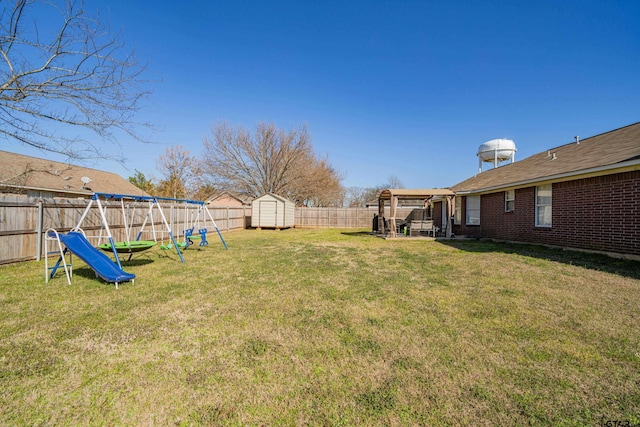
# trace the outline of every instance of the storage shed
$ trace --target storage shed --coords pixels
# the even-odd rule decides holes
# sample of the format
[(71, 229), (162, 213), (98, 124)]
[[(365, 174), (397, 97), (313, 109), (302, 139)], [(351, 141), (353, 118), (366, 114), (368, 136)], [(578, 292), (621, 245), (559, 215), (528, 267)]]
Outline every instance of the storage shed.
[(293, 202), (277, 195), (269, 193), (255, 199), (252, 203), (252, 215), (251, 226), (255, 228), (273, 228), (278, 229), (292, 227), (294, 226), (295, 212), (295, 206)]

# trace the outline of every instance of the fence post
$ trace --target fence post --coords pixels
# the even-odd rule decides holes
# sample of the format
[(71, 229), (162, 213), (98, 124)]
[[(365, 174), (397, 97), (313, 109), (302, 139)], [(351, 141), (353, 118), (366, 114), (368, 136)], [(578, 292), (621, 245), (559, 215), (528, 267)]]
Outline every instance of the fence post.
[(38, 219), (36, 233), (37, 231), (36, 254), (36, 260), (39, 261), (41, 260), (42, 249), (43, 219), (43, 200), (39, 198), (37, 203), (38, 209)]

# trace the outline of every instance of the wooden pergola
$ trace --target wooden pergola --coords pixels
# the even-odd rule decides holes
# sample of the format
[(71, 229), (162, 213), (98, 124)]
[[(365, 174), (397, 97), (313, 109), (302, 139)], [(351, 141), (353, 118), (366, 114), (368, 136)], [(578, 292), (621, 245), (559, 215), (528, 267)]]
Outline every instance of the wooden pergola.
[[(424, 206), (434, 197), (442, 198), (443, 202), (446, 203), (446, 218), (442, 219), (446, 221), (446, 237), (451, 237), (451, 219), (453, 208), (453, 201), (455, 194), (453, 191), (446, 189), (385, 189), (380, 192), (378, 198), (378, 206), (379, 210), (378, 219), (378, 232), (384, 234), (388, 232), (390, 237), (396, 237), (396, 213), (399, 200), (423, 200)], [(385, 230), (384, 212), (385, 202), (388, 200), (390, 204), (389, 230)]]

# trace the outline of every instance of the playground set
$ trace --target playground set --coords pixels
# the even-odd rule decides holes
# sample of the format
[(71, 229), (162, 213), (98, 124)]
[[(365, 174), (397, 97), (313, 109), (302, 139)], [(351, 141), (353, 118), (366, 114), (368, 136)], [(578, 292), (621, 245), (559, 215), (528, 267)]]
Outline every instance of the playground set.
[[(107, 282), (115, 284), (117, 290), (119, 283), (130, 281), (134, 283), (135, 275), (123, 271), (120, 256), (128, 254), (129, 261), (135, 253), (150, 249), (157, 244), (160, 236), (161, 249), (170, 250), (174, 249), (184, 264), (183, 250), (194, 244), (194, 240), (199, 239), (199, 246), (207, 246), (208, 221), (214, 227), (224, 247), (228, 251), (228, 247), (216, 223), (204, 202), (191, 200), (103, 193), (95, 193), (92, 197), (76, 225), (66, 234), (60, 233), (51, 227), (45, 234), (46, 247), (55, 242), (55, 250), (47, 253), (45, 260), (45, 278), (46, 282), (53, 278), (59, 268), (63, 266), (69, 286), (72, 278), (72, 255), (76, 255), (94, 270), (95, 274)], [(124, 241), (115, 241), (108, 219), (107, 205), (117, 201), (124, 229)], [(93, 210), (97, 207), (100, 226), (98, 235), (88, 236), (81, 227)], [(133, 235), (138, 204), (145, 206), (144, 219), (134, 239)], [(177, 223), (188, 227), (182, 231), (183, 241), (177, 240), (173, 229)], [(168, 221), (160, 203), (171, 204), (171, 215)], [(49, 254), (59, 254), (59, 258), (53, 266), (49, 267), (48, 258)], [(151, 233), (151, 240), (142, 240), (144, 233)], [(184, 212), (181, 224), (175, 216), (179, 216), (180, 211)], [(95, 247), (87, 239), (98, 239), (98, 243)], [(162, 230), (156, 230), (155, 212), (156, 218)], [(115, 262), (104, 253), (114, 254)], [(184, 208), (174, 210), (174, 206)], [(164, 244), (165, 237), (169, 242)]]

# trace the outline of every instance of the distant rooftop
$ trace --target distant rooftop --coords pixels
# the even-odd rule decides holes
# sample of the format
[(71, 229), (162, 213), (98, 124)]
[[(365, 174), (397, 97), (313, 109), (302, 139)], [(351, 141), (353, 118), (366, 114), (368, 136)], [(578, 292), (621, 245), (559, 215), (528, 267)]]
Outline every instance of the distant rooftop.
[(89, 196), (95, 192), (112, 193), (149, 196), (148, 194), (117, 174), (96, 169), (89, 168), (8, 152), (0, 150), (0, 191), (15, 190), (26, 190), (62, 193), (84, 197)]

